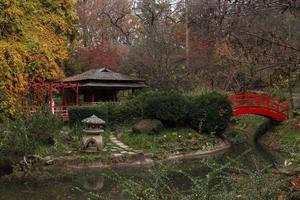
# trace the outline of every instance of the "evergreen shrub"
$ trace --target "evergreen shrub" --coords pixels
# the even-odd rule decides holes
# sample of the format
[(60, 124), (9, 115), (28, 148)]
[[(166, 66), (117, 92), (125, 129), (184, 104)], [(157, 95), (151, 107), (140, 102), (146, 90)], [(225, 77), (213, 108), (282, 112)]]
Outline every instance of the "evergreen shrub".
[(90, 115), (95, 115), (98, 117), (103, 119), (107, 123), (122, 122), (126, 122), (136, 117), (140, 117), (142, 115), (139, 106), (139, 102), (135, 99), (133, 100), (121, 102), (104, 102), (91, 105), (75, 106), (69, 108), (70, 123), (72, 124), (76, 124), (81, 123), (81, 121), (85, 118), (92, 116)]
[(69, 112), (71, 123), (76, 123), (81, 122), (81, 120), (94, 114), (106, 121), (107, 123), (124, 122), (132, 121), (135, 119), (145, 118), (152, 119), (157, 119), (163, 122), (163, 124), (170, 126), (175, 126), (180, 125), (189, 126), (200, 132), (209, 133), (222, 134), (228, 126), (232, 111), (230, 100), (225, 96), (215, 92), (208, 93), (197, 96), (188, 97), (177, 91), (168, 91), (146, 90), (122, 102), (115, 103), (111, 102), (106, 102), (90, 105), (86, 105), (78, 107), (70, 107)]
[(188, 109), (188, 106), (187, 99), (183, 94), (179, 92), (172, 91), (170, 92), (158, 92), (154, 93), (146, 98), (144, 102), (144, 106), (143, 111), (145, 117), (150, 118), (158, 119), (162, 121), (164, 123), (168, 125), (182, 125), (184, 124)]
[(219, 135), (223, 133), (228, 126), (232, 115), (232, 108), (230, 100), (225, 96), (215, 92), (211, 92), (190, 98), (189, 105), (189, 111), (187, 117), (187, 122), (192, 128), (204, 133), (208, 134), (213, 133)]

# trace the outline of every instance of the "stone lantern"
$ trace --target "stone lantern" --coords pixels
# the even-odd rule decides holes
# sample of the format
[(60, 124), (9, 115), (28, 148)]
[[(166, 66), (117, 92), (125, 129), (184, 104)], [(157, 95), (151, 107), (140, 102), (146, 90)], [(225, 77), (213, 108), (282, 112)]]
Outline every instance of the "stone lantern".
[(103, 126), (105, 123), (105, 121), (101, 119), (94, 115), (93, 115), (81, 121), (84, 123), (84, 127), (85, 126), (83, 130), (84, 134), (82, 142), (83, 148), (84, 150), (95, 151), (99, 151), (103, 146), (103, 142), (102, 135), (103, 131), (104, 133)]

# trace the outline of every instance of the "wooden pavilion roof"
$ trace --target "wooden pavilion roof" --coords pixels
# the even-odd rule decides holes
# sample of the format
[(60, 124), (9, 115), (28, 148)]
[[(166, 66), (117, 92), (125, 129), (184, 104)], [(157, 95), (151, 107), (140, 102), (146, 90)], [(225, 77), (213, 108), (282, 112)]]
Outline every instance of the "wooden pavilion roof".
[(112, 82), (110, 81), (123, 82), (144, 82), (144, 80), (143, 79), (139, 79), (125, 75), (120, 73), (114, 72), (104, 67), (103, 68), (93, 69), (87, 71), (77, 75), (69, 77), (63, 80), (63, 82), (82, 82), (91, 81), (96, 82), (103, 81), (107, 81)]

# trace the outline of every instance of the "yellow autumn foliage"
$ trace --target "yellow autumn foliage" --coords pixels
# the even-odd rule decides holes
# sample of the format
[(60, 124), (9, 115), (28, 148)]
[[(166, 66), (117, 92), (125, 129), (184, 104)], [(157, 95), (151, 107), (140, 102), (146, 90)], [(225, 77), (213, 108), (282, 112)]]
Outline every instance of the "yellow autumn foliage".
[(49, 81), (58, 79), (63, 77), (63, 73), (62, 68), (65, 60), (69, 54), (69, 50), (68, 46), (75, 33), (75, 22), (77, 18), (74, 8), (75, 0), (70, 0), (0, 0), (0, 111), (0, 115), (13, 115), (17, 107), (21, 102), (19, 97), (26, 94), (30, 82), (41, 81)]

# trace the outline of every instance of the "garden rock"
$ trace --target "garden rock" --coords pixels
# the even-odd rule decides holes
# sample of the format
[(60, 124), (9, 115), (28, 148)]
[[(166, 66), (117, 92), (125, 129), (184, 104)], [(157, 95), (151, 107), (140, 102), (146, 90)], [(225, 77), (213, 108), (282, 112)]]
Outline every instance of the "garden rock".
[(163, 126), (162, 122), (160, 120), (154, 119), (143, 119), (135, 124), (132, 129), (134, 133), (158, 133), (162, 130)]

